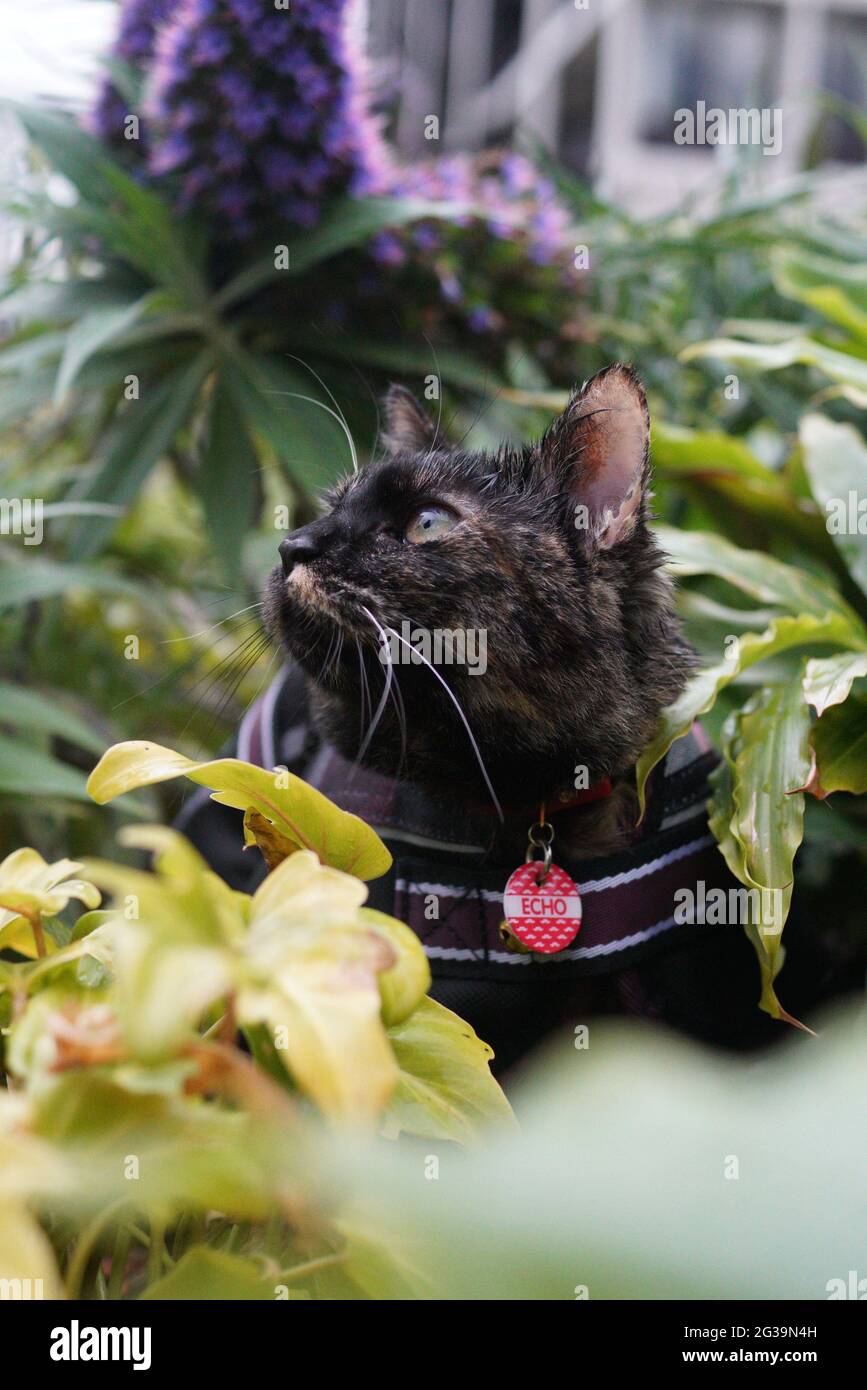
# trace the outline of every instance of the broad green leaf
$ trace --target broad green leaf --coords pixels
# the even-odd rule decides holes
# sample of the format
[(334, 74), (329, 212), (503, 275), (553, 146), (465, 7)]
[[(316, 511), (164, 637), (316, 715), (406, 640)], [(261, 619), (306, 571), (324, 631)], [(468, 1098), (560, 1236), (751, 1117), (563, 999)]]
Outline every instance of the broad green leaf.
[[(824, 1021), (820, 1045), (783, 1046), (746, 1062), (634, 1023), (593, 1023), (591, 1048), (576, 1053), (569, 1030), (514, 1082), (520, 1129), (494, 1136), (470, 1152), (372, 1144), (362, 1159), (358, 1149), (342, 1154), (342, 1188), (354, 1183), (392, 1229), (411, 1232), (424, 1253), (425, 1270), (444, 1299), (527, 1301), (706, 1299), (828, 1299), (830, 1279), (859, 1267), (864, 1236), (856, 1212), (863, 1192), (863, 1098), (867, 1077), (864, 1018), (857, 1008)], [(720, 1200), (727, 1156), (736, 1152), (741, 1180), (725, 1183), (726, 1200)], [(440, 1151), (438, 1180), (426, 1182), (422, 1166), (425, 1153)], [(773, 1254), (769, 1257), (768, 1231), (775, 1231)]]
[(247, 430), (245, 420), (235, 406), (233, 397), (223, 378), (219, 377), (214, 385), (210, 402), (206, 440), (201, 456), (198, 484), (215, 549), (228, 579), (237, 583), (241, 573), (242, 539), (252, 520), (258, 459)]
[[(151, 469), (173, 444), (179, 431), (189, 418), (211, 365), (211, 352), (206, 349), (182, 366), (172, 369), (156, 384), (143, 383), (141, 398), (128, 403), (114, 429), (112, 440), (101, 466), (82, 494), (85, 499), (122, 504), (132, 501)], [(97, 553), (117, 523), (112, 518), (101, 522), (97, 520), (76, 528), (69, 546), (76, 555), (86, 559)], [(117, 363), (118, 379), (124, 375), (123, 363)]]
[(141, 1301), (171, 1300), (176, 1301), (239, 1301), (275, 1299), (275, 1284), (279, 1282), (277, 1277), (265, 1278), (261, 1268), (252, 1260), (204, 1246), (188, 1249), (170, 1272), (148, 1287), (141, 1295)]
[(148, 294), (126, 305), (94, 309), (80, 318), (68, 331), (55, 385), (54, 402), (58, 405), (75, 381), (80, 370), (91, 356), (105, 349), (145, 314), (153, 301), (153, 296)]
[(399, 1068), (399, 1078), (383, 1120), (383, 1134), (393, 1139), (403, 1132), (428, 1138), (452, 1140), (468, 1146), (485, 1137), (490, 1126), (514, 1122), (511, 1107), (489, 1068), (493, 1050), (478, 1038), (469, 1024), (430, 998), (425, 998), (407, 1018), (387, 1030)]
[(43, 560), (28, 559), (27, 564), (21, 563), (0, 565), (0, 610), (66, 594), (77, 589), (99, 593), (114, 593), (135, 599), (149, 605), (155, 600), (150, 589), (127, 578), (104, 565), (76, 565)]
[(4, 1290), (3, 1298), (46, 1299), (63, 1299), (64, 1292), (51, 1244), (34, 1217), (24, 1205), (10, 1201), (5, 1193), (0, 1199), (0, 1282)]
[[(85, 870), (92, 879), (113, 896), (125, 920), (141, 921), (161, 936), (166, 947), (229, 947), (239, 945), (245, 937), (250, 909), (250, 897), (228, 887), (210, 868), (198, 852), (181, 834), (167, 827), (148, 825), (127, 827), (118, 837), (122, 844), (150, 852), (154, 862), (154, 872), (94, 859), (85, 860)], [(135, 914), (128, 919), (126, 910), (129, 901)]]
[(815, 366), (833, 381), (853, 387), (860, 391), (867, 390), (867, 361), (828, 347), (806, 336), (798, 336), (781, 343), (762, 344), (743, 342), (733, 339), (718, 339), (692, 345), (679, 354), (683, 362), (705, 357), (716, 357), (736, 365), (749, 366), (761, 371), (779, 370), (797, 364)]
[[(423, 1251), (413, 1252), (407, 1248), (406, 1237), (384, 1232), (374, 1220), (354, 1215), (341, 1218), (336, 1224), (346, 1243), (341, 1252), (339, 1271), (355, 1290), (350, 1296), (379, 1301), (403, 1301), (413, 1299), (431, 1298), (435, 1291), (422, 1266)], [(315, 1291), (317, 1298), (324, 1296), (318, 1280)]]
[(23, 740), (0, 735), (0, 793), (33, 798), (41, 796), (62, 798), (77, 801), (87, 801), (86, 781), (82, 773)]
[(359, 923), (358, 912), (367, 895), (367, 890), (358, 878), (324, 864), (311, 851), (296, 851), (267, 876), (250, 900), (249, 917), (251, 936), (262, 942), (268, 939), (275, 941), (278, 953), (287, 930), (291, 934), (304, 927), (339, 927)]
[(365, 1123), (375, 1118), (386, 1103), (398, 1078), (395, 1060), (381, 1021), (377, 973), (382, 964), (381, 953), (366, 934), (353, 928), (302, 929), (292, 932), (269, 984), (241, 988), (238, 998), (238, 1017), (242, 1024), (266, 1022), (275, 1039), (277, 1055), (302, 1089), (330, 1119), (353, 1124)]
[(762, 1007), (776, 1018), (784, 1014), (771, 987), (782, 963), (781, 938), (790, 903), (794, 872), (794, 858), (803, 836), (804, 806), (803, 788), (810, 772), (810, 714), (799, 682), (763, 688), (744, 707), (737, 718), (735, 739), (731, 748), (733, 816), (729, 828), (743, 851), (743, 882), (760, 890), (760, 911), (752, 913), (747, 932), (758, 953), (762, 976)]
[(681, 474), (727, 474), (740, 479), (751, 479), (779, 485), (779, 477), (759, 461), (742, 440), (722, 432), (692, 430), (676, 426), (668, 422), (656, 421), (652, 433), (652, 452), (655, 471), (674, 476)]
[(268, 771), (234, 759), (222, 759), (211, 762), (196, 762), (160, 745), (143, 742), (120, 743), (107, 751), (88, 779), (88, 792), (100, 805), (138, 786), (151, 785), (183, 775), (211, 789), (214, 800), (243, 811), (253, 806), (298, 848), (313, 850), (325, 864), (364, 879), (376, 878), (388, 870), (392, 858), (376, 833), (355, 816), (340, 810), (318, 791), (285, 770)]
[(775, 258), (774, 279), (780, 293), (807, 305), (832, 322), (867, 342), (867, 272), (862, 264), (854, 265), (837, 258), (807, 254), (803, 251), (785, 250)]
[(847, 615), (855, 628), (864, 631), (859, 619), (832, 586), (807, 572), (781, 562), (761, 552), (744, 550), (719, 536), (707, 532), (679, 530), (665, 525), (657, 525), (654, 530), (664, 550), (671, 558), (671, 569), (678, 577), (705, 574), (715, 575), (761, 602), (778, 605), (793, 613), (823, 615), (832, 611)]
[(867, 444), (852, 426), (835, 422), (819, 414), (808, 414), (801, 420), (800, 433), (804, 464), (814, 496), (825, 514), (827, 529), (844, 560), (850, 573), (863, 592), (867, 595)]
[(397, 959), (393, 965), (379, 973), (378, 980), (382, 1006), (382, 1018), (387, 1027), (402, 1023), (421, 1002), (430, 987), (431, 981), (430, 967), (418, 937), (406, 924), (375, 909), (361, 908), (359, 916), (367, 927), (386, 941), (394, 952)]
[[(62, 1155), (73, 1174), (75, 1186), (69, 1205), (81, 1210), (81, 1193), (87, 1193), (88, 1203), (134, 1202), (142, 1210), (222, 1212), (235, 1219), (266, 1220), (285, 1196), (286, 1184), (295, 1171), (301, 1138), (300, 1124), (292, 1133), (271, 1126), (267, 1118), (187, 1099), (180, 1094), (189, 1062), (165, 1067), (84, 1067), (47, 1077), (33, 1094), (35, 1132)], [(125, 1175), (128, 1155), (139, 1158), (138, 1177), (133, 1185)], [(29, 1004), (24, 1018), (48, 999), (43, 993)]]
[(857, 794), (867, 792), (867, 696), (853, 695), (843, 704), (836, 705), (826, 711), (814, 727), (812, 741), (817, 763), (816, 774), (808, 789), (821, 798), (835, 791), (845, 791)]
[(35, 849), (25, 847), (12, 852), (0, 864), (0, 946), (6, 947), (14, 944), (16, 949), (25, 949), (17, 944), (18, 933), (27, 931), (26, 954), (35, 954), (30, 925), (30, 918), (58, 915), (70, 901), (79, 901), (92, 909), (99, 906), (101, 896), (94, 883), (75, 877), (84, 865), (67, 859), (48, 864)]
[(229, 952), (219, 948), (201, 945), (169, 944), (164, 936), (146, 931), (137, 923), (122, 923), (118, 918), (113, 926), (113, 953), (114, 997), (122, 1037), (135, 1059), (149, 1063), (176, 1056), (184, 1044), (196, 1040), (198, 1023), (206, 1010), (229, 993), (236, 980)]
[(243, 1026), (267, 1022), (279, 1059), (297, 1083), (329, 1117), (357, 1121), (377, 1115), (395, 1083), (396, 1068), (381, 1020), (379, 973), (396, 965), (397, 953), (385, 931), (372, 931), (359, 912), (367, 890), (359, 880), (320, 863), (315, 854), (302, 850), (285, 859), (264, 881), (250, 903), (249, 933), (244, 952), (242, 984), (236, 1005)]
[(807, 662), (803, 685), (805, 697), (808, 703), (816, 709), (817, 715), (821, 716), (829, 707), (842, 703), (848, 696), (854, 680), (867, 676), (867, 652), (861, 653), (843, 652), (827, 658), (813, 658)]
[(690, 679), (677, 701), (663, 710), (657, 732), (637, 762), (636, 781), (642, 816), (644, 812), (647, 777), (677, 739), (687, 733), (695, 721), (712, 708), (721, 690), (743, 672), (760, 662), (783, 651), (807, 645), (830, 643), (857, 649), (864, 644), (862, 636), (841, 613), (829, 612), (823, 618), (806, 613), (798, 617), (784, 616), (776, 618), (763, 633), (748, 632), (738, 637), (731, 647), (728, 659), (700, 671)]
[(238, 413), (246, 422), (248, 430), (263, 437), (297, 486), (306, 491), (332, 484), (341, 473), (348, 471), (352, 463), (352, 447), (331, 403), (321, 400), (315, 379), (306, 377), (283, 359), (236, 349), (223, 371), (225, 382), (233, 397)]
[(60, 704), (56, 693), (51, 696), (0, 680), (0, 723), (13, 725), (19, 728), (31, 729), (61, 737), (76, 745), (97, 753), (101, 752), (104, 742), (94, 731), (93, 726)]

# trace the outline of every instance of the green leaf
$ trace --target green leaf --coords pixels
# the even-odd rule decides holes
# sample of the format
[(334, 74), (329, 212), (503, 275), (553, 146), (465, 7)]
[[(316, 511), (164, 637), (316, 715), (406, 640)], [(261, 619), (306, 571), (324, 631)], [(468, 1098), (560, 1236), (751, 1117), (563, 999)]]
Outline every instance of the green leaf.
[[(102, 465), (81, 494), (87, 499), (122, 504), (132, 500), (153, 467), (172, 445), (178, 433), (190, 415), (211, 365), (211, 353), (206, 349), (189, 362), (170, 371), (155, 385), (144, 384), (141, 399), (128, 403), (116, 426), (111, 444)], [(109, 518), (103, 522), (95, 521), (76, 528), (69, 543), (71, 552), (85, 559), (97, 553), (117, 523)], [(118, 365), (118, 375), (122, 375), (122, 366)]]
[(403, 1132), (436, 1139), (448, 1139), (468, 1146), (484, 1138), (492, 1124), (513, 1123), (514, 1116), (503, 1092), (489, 1070), (494, 1051), (478, 1038), (469, 1024), (428, 997), (405, 1019), (387, 1030), (401, 1072), (385, 1114), (382, 1132), (391, 1139)]
[(818, 785), (810, 785), (810, 790), (821, 797), (840, 790), (858, 794), (867, 792), (867, 696), (856, 695), (850, 697), (845, 704), (835, 705), (824, 713), (813, 730), (812, 743), (816, 756)]
[(183, 775), (212, 790), (214, 800), (244, 811), (253, 806), (295, 847), (313, 850), (325, 864), (362, 879), (376, 878), (388, 870), (392, 858), (377, 834), (359, 818), (341, 810), (298, 777), (282, 769), (276, 771), (259, 768), (236, 759), (196, 762), (160, 745), (135, 741), (117, 744), (105, 753), (88, 780), (89, 793), (100, 805), (136, 787), (158, 783)]
[(135, 301), (119, 306), (95, 309), (81, 317), (67, 332), (65, 346), (58, 370), (54, 393), (54, 403), (59, 404), (76, 379), (82, 367), (93, 355), (106, 348), (142, 317), (153, 303), (153, 296), (149, 294)]
[(316, 388), (283, 360), (237, 349), (225, 369), (225, 381), (234, 398), (239, 415), (245, 419), (248, 429), (261, 434), (295, 483), (305, 492), (330, 485), (352, 465), (352, 447), (332, 405), (321, 401), (313, 394)]
[(814, 496), (825, 514), (827, 528), (851, 575), (863, 592), (867, 595), (867, 446), (853, 426), (834, 422), (819, 414), (808, 414), (801, 420), (800, 433), (804, 464)]
[(821, 717), (829, 707), (842, 703), (849, 695), (853, 682), (858, 678), (867, 676), (867, 653), (843, 652), (827, 658), (814, 658), (808, 661), (803, 683), (805, 698)]
[(858, 617), (831, 585), (801, 569), (785, 564), (762, 552), (745, 550), (712, 533), (680, 530), (664, 525), (657, 525), (654, 529), (662, 547), (671, 558), (671, 570), (678, 576), (713, 574), (761, 602), (780, 606), (793, 613), (823, 615), (831, 610), (846, 615), (856, 629), (862, 626)]
[(743, 853), (743, 883), (760, 890), (760, 910), (752, 912), (747, 932), (758, 953), (762, 976), (761, 1007), (775, 1017), (785, 1016), (773, 990), (773, 981), (782, 964), (781, 938), (790, 903), (794, 872), (794, 857), (803, 837), (804, 805), (803, 788), (810, 772), (810, 715), (799, 681), (762, 688), (739, 712), (731, 751), (733, 816), (729, 827)]
[(228, 579), (237, 584), (241, 574), (242, 537), (251, 523), (255, 493), (255, 479), (259, 464), (244, 418), (237, 409), (233, 396), (221, 376), (215, 383), (210, 403), (207, 436), (201, 459), (199, 486), (214, 547)]
[(663, 421), (655, 421), (652, 432), (652, 450), (654, 469), (658, 472), (675, 476), (684, 474), (711, 475), (722, 473), (741, 479), (752, 479), (767, 483), (779, 483), (778, 475), (761, 463), (742, 440), (719, 431), (701, 431), (682, 428)]
[(61, 563), (44, 560), (28, 560), (28, 564), (0, 565), (0, 610), (50, 598), (67, 595), (76, 589), (89, 592), (120, 594), (150, 605), (154, 599), (149, 589), (103, 566), (89, 566)]
[(169, 1300), (174, 1301), (238, 1301), (271, 1300), (275, 1299), (275, 1285), (280, 1279), (265, 1278), (260, 1267), (252, 1260), (204, 1246), (198, 1246), (187, 1250), (171, 1271), (146, 1289), (141, 1296), (141, 1301)]
[[(806, 612), (798, 617), (784, 616), (776, 618), (763, 633), (748, 632), (738, 637), (730, 649), (728, 659), (698, 672), (687, 684), (680, 697), (663, 711), (657, 731), (637, 762), (636, 781), (642, 815), (644, 811), (647, 778), (675, 740), (688, 732), (694, 722), (712, 708), (721, 690), (745, 670), (774, 655), (793, 648), (815, 644), (832, 643), (857, 649), (865, 644), (860, 631), (852, 626), (842, 614), (831, 612), (820, 618)], [(750, 552), (742, 552), (749, 560)], [(804, 699), (798, 685), (799, 697)]]
[[(5, 1291), (6, 1281), (21, 1281), (22, 1289), (32, 1291), (22, 1293), (21, 1297), (55, 1299), (62, 1299), (64, 1294), (52, 1247), (35, 1218), (23, 1204), (0, 1197), (0, 1275)], [(4, 1292), (4, 1297), (15, 1297)]]
[(84, 775), (26, 742), (0, 735), (0, 792), (33, 798), (54, 796), (77, 801), (86, 801), (88, 797)]
[(396, 1080), (396, 1064), (382, 1024), (378, 974), (395, 962), (395, 952), (382, 936), (369, 930), (358, 913), (367, 891), (357, 879), (321, 864), (314, 853), (305, 850), (292, 855), (271, 872), (252, 898), (242, 983), (237, 1000), (237, 1015), (243, 1026), (267, 1022), (274, 1038), (276, 1055), (297, 1083), (329, 1117), (356, 1123), (373, 1119), (388, 1099)]
[[(362, 1161), (356, 1148), (344, 1152), (339, 1190), (361, 1181), (363, 1195), (393, 1230), (412, 1232), (441, 1299), (532, 1301), (708, 1299), (827, 1299), (829, 1278), (859, 1267), (864, 1238), (856, 1212), (863, 1187), (863, 1096), (867, 1079), (864, 1018), (854, 1009), (826, 1020), (820, 1044), (768, 1050), (758, 1062), (711, 1052), (655, 1029), (598, 1021), (590, 1050), (576, 1052), (568, 1036), (526, 1068), (514, 1088), (521, 1129), (489, 1138), (479, 1150), (441, 1153), (438, 1180), (426, 1182), (418, 1145), (371, 1146)], [(724, 1183), (733, 1150), (738, 1155), (740, 1180)]]
[(94, 732), (93, 726), (59, 704), (57, 692), (48, 695), (0, 680), (0, 725), (9, 724), (19, 728), (30, 729), (61, 737), (83, 748), (99, 754), (104, 746), (104, 740)]
[(401, 1023), (415, 1010), (427, 993), (431, 983), (430, 968), (419, 938), (406, 924), (375, 909), (362, 908), (359, 915), (368, 928), (387, 942), (396, 957), (394, 964), (379, 973), (378, 982), (382, 1007), (382, 1018), (387, 1027)]
[(775, 257), (774, 278), (779, 293), (807, 305), (832, 322), (867, 343), (867, 271), (863, 265), (848, 264), (841, 259), (815, 255), (786, 249)]
[(860, 391), (867, 391), (867, 361), (828, 347), (806, 336), (798, 336), (781, 343), (759, 344), (743, 342), (733, 339), (717, 339), (693, 345), (680, 353), (680, 360), (687, 361), (708, 357), (720, 358), (734, 365), (742, 365), (765, 371), (779, 370), (797, 364), (815, 366), (833, 381), (853, 387)]

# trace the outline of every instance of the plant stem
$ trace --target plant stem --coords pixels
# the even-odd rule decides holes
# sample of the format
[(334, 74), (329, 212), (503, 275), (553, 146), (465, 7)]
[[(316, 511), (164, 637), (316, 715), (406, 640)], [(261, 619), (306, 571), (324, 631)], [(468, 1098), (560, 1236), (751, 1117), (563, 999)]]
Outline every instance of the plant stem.
[(69, 1262), (66, 1275), (67, 1295), (69, 1299), (78, 1299), (81, 1295), (81, 1287), (93, 1249), (103, 1229), (117, 1212), (127, 1205), (127, 1198), (117, 1200), (95, 1216), (81, 1234), (76, 1244)]

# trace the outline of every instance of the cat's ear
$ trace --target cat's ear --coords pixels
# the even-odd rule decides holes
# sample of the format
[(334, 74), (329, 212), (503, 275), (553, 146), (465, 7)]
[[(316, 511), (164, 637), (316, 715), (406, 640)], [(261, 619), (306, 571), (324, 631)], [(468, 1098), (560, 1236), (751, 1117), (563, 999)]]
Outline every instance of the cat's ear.
[(432, 422), (410, 391), (399, 385), (391, 385), (383, 401), (383, 443), (390, 453), (417, 453), (427, 451), (434, 441), (436, 431)]
[(611, 548), (631, 535), (641, 515), (648, 478), (649, 414), (643, 386), (632, 368), (618, 363), (598, 373), (572, 398), (562, 415), (550, 428), (541, 445), (543, 466), (556, 478), (573, 510), (576, 533), (585, 533), (601, 548)]

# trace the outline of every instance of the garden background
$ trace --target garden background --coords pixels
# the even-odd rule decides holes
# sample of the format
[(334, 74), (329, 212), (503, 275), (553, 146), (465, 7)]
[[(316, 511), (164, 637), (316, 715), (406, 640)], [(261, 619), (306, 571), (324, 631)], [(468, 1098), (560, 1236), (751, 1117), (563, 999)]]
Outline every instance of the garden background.
[[(659, 532), (682, 584), (681, 607), (704, 669), (666, 718), (641, 774), (699, 714), (724, 755), (714, 786), (712, 829), (740, 881), (789, 893), (795, 876), (843, 977), (858, 978), (867, 888), (867, 226), (863, 94), (867, 29), (861, 5), (848, 6), (844, 69), (831, 62), (792, 98), (798, 32), (782, 4), (787, 72), (773, 69), (774, 30), (749, 47), (753, 60), (711, 70), (720, 9), (712, 0), (681, 20), (671, 5), (484, 5), (348, 4), (341, 0), (126, 0), (113, 20), (111, 46), (78, 101), (11, 101), (2, 115), (14, 137), (2, 230), (6, 261), (0, 312), (0, 499), (0, 857), (30, 845), (46, 860), (140, 862), (116, 837), (131, 820), (168, 822), (179, 802), (176, 784), (147, 788), (105, 810), (87, 794), (87, 775), (109, 744), (144, 738), (200, 760), (216, 755), (277, 662), (259, 633), (256, 604), (281, 535), (315, 514), (317, 492), (376, 446), (380, 394), (397, 378), (442, 412), (448, 433), (482, 447), (539, 434), (576, 383), (613, 360), (632, 360), (649, 389)], [(726, 1295), (819, 1297), (849, 1248), (845, 1203), (857, 1190), (859, 1051), (850, 1014), (813, 1047), (801, 1037), (750, 1069), (631, 1033), (612, 1033), (588, 1072), (560, 1056), (527, 1084), (521, 1138), (496, 1136), (441, 1183), (437, 1213), (406, 1160), (359, 1143), (351, 1164), (315, 1130), (292, 1146), (264, 1144), (256, 1173), (204, 1173), (175, 1112), (153, 1118), (178, 1144), (180, 1191), (155, 1184), (133, 1233), (105, 1213), (121, 1200), (107, 1166), (82, 1198), (91, 1120), (52, 1135), (40, 1029), (59, 989), (103, 988), (69, 899), (46, 912), (57, 965), (27, 978), (33, 1024), (10, 1065), (34, 1090), (33, 1169), (6, 1189), (16, 1240), (50, 1241), (46, 1277), (102, 1297), (158, 1286), (271, 1291), (277, 1271), (305, 1270), (289, 1282), (311, 1297), (403, 1297), (447, 1287), (451, 1296), (568, 1297), (589, 1282), (596, 1296)], [(782, 163), (755, 145), (676, 149), (672, 111), (703, 99), (782, 111)], [(309, 1179), (311, 1164), (329, 1176), (304, 1198), (316, 1207), (354, 1190), (365, 1220), (342, 1217), (317, 1246), (267, 1218), (269, 1193)], [(612, 92), (633, 89), (616, 63), (627, 34), (647, 37), (672, 108), (658, 90), (611, 146)], [(752, 925), (763, 1008), (784, 1016), (781, 936)], [(735, 1132), (756, 1166), (733, 1214), (721, 1208), (718, 1174)], [(449, 1123), (418, 1130), (427, 1140), (475, 1138), (499, 1106), (485, 1095)], [(822, 1194), (796, 1232), (790, 1215), (830, 1154), (839, 1167), (838, 1209)], [(572, 1192), (568, 1155), (580, 1141), (581, 1162), (606, 1196), (595, 1210)], [(22, 905), (4, 896), (0, 863), (0, 944), (21, 951)], [(39, 1163), (77, 1194), (47, 1214)], [(539, 83), (538, 67), (568, 33), (568, 61)], [(148, 1097), (160, 1091), (150, 1075), (112, 1084)], [(835, 5), (822, 40), (833, 58), (843, 6)], [(522, 1178), (540, 1195), (530, 1212), (511, 1198)], [(6, 1025), (17, 1023), (17, 976), (5, 993)], [(40, 541), (27, 532), (28, 500), (39, 499)], [(802, 1143), (806, 1115), (828, 1148)], [(203, 1210), (226, 1211), (224, 1228), (207, 1230)], [(693, 1181), (668, 1164), (674, 1139)], [(622, 1157), (652, 1148), (639, 1176)], [(638, 178), (643, 146), (656, 178)], [(491, 1162), (511, 1183), (490, 1186)]]

